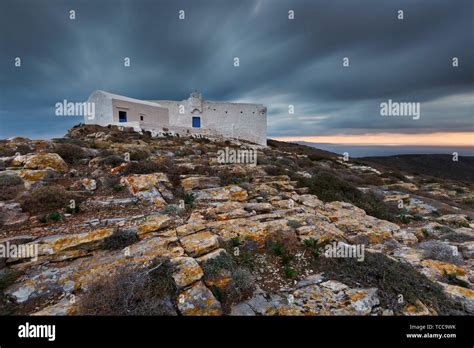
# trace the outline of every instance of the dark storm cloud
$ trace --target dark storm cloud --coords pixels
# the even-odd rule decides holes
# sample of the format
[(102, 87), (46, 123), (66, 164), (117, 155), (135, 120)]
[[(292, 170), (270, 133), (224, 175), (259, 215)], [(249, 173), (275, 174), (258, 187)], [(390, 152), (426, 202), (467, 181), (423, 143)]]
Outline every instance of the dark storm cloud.
[[(206, 99), (259, 102), (268, 106), (269, 135), (309, 135), (343, 133), (390, 132), (410, 133), (455, 130), (473, 130), (474, 67), (473, 4), (471, 0), (382, 1), (322, 0), (303, 1), (263, 0), (258, 1), (204, 0), (182, 1), (160, 0), (95, 1), (91, 0), (72, 1), (3, 0), (0, 5), (0, 138), (19, 134), (34, 137), (62, 135), (69, 126), (79, 122), (80, 118), (60, 118), (54, 115), (54, 104), (61, 100), (82, 101), (94, 90), (101, 89), (141, 99), (184, 99), (193, 88), (201, 91)], [(379, 104), (388, 99), (422, 103), (420, 120), (380, 117)], [(459, 56), (460, 66), (452, 69), (450, 59)], [(22, 68), (14, 68), (14, 57), (22, 57)], [(123, 68), (123, 57), (131, 57), (131, 68)], [(180, 8), (186, 11), (186, 20), (180, 21), (177, 17)], [(342, 57), (350, 57), (350, 67), (342, 68)], [(68, 20), (69, 9), (76, 10), (76, 21)], [(287, 20), (288, 9), (295, 10), (295, 21)], [(399, 21), (396, 17), (398, 9), (404, 10), (405, 20)], [(233, 68), (233, 57), (240, 57), (240, 68)], [(288, 104), (295, 105), (295, 115), (288, 115)]]

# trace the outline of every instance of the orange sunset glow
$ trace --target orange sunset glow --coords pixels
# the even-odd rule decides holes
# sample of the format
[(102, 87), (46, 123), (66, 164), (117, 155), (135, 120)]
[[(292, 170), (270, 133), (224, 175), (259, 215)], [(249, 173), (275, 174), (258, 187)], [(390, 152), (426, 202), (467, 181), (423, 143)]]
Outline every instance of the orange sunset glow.
[(350, 135), (337, 135), (307, 136), (277, 137), (275, 140), (292, 142), (297, 141), (302, 141), (316, 143), (343, 144), (354, 145), (373, 145), (396, 146), (463, 146), (474, 147), (474, 132), (436, 132), (438, 133), (418, 134), (406, 134), (384, 133), (372, 134)]

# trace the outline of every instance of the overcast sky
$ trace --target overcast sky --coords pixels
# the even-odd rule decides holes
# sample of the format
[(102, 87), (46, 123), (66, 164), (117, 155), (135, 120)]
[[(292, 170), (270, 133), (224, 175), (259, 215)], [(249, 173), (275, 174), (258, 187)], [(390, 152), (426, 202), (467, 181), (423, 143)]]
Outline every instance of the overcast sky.
[[(0, 5), (0, 138), (18, 135), (39, 138), (62, 136), (69, 127), (82, 121), (80, 117), (59, 117), (54, 115), (54, 104), (60, 101), (85, 101), (92, 91), (99, 89), (140, 99), (185, 99), (194, 88), (200, 91), (205, 99), (221, 101), (245, 101), (265, 104), (268, 108), (268, 133), (269, 137), (398, 133), (418, 133), (474, 131), (474, 1), (470, 0), (311, 0), (307, 1), (287, 0), (186, 0), (126, 0), (81, 0), (1, 0)], [(421, 103), (421, 119), (380, 116), (380, 103), (389, 100)], [(124, 67), (123, 57), (131, 57), (131, 67)], [(459, 57), (459, 68), (452, 67), (452, 57)], [(288, 10), (295, 10), (295, 20), (288, 20)], [(342, 67), (343, 57), (349, 57), (350, 67)], [(70, 9), (76, 10), (76, 20), (69, 20)], [(185, 9), (185, 20), (179, 20), (177, 12)], [(15, 57), (21, 57), (21, 67), (14, 67)], [(288, 114), (288, 104), (294, 105), (295, 114)], [(399, 9), (404, 10), (404, 20), (397, 19)], [(234, 67), (234, 57), (240, 57), (240, 67)]]

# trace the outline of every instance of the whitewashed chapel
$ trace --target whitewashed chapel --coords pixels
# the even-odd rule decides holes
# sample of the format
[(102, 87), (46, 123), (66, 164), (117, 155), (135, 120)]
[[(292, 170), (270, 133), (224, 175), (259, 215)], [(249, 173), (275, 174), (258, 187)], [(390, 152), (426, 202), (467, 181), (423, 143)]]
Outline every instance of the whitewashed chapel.
[(109, 124), (136, 127), (146, 130), (165, 131), (171, 131), (181, 135), (190, 134), (219, 135), (246, 140), (262, 145), (266, 145), (267, 117), (267, 110), (265, 106), (259, 104), (235, 103), (205, 101), (199, 93), (195, 92), (191, 93), (190, 97), (181, 101), (161, 100), (154, 100), (148, 101), (135, 99), (113, 94), (99, 90), (92, 93), (87, 103), (94, 103), (95, 114), (83, 116), (86, 124), (111, 125)]

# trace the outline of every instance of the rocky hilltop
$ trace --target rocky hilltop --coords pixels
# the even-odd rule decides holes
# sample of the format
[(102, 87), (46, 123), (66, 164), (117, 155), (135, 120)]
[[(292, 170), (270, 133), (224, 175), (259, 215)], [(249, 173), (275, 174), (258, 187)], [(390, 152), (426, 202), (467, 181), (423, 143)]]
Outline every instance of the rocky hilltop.
[[(335, 154), (303, 146), (270, 141), (268, 148), (232, 139), (179, 137), (171, 133), (150, 134), (126, 128), (80, 125), (71, 129), (65, 137), (49, 141), (14, 138), (0, 141), (0, 314), (65, 315), (96, 314), (131, 315), (474, 315), (474, 262), (473, 183), (443, 179), (393, 170), (382, 171), (360, 163), (344, 160)], [(220, 152), (243, 151), (256, 154), (256, 162), (241, 163), (234, 157), (219, 160)]]

